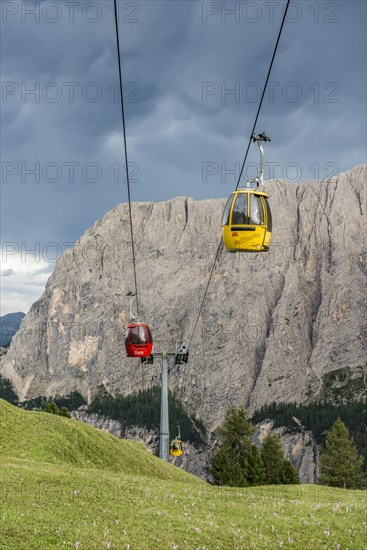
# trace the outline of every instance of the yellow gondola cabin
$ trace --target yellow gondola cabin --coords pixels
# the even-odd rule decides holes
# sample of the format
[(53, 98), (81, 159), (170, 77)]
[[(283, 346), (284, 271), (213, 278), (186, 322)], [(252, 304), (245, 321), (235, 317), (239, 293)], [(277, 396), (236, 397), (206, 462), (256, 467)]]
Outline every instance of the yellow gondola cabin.
[(178, 438), (171, 441), (170, 446), (170, 450), (169, 450), (171, 455), (177, 457), (177, 456), (181, 456), (183, 451), (183, 448), (181, 439), (178, 439)]
[[(259, 147), (260, 157), (260, 167), (259, 174), (253, 179), (247, 179), (247, 188), (236, 189), (229, 198), (225, 207), (222, 223), (222, 230), (224, 243), (228, 252), (259, 252), (268, 251), (272, 232), (272, 219), (270, 207), (268, 201), (268, 195), (258, 187), (264, 187), (264, 152), (263, 143), (271, 140), (264, 132), (257, 134), (253, 134), (251, 138), (253, 142), (257, 142)], [(256, 183), (255, 189), (250, 187), (250, 183)]]
[(240, 189), (233, 192), (229, 198), (225, 207), (222, 223), (222, 228), (224, 243), (227, 251), (234, 252), (259, 252), (268, 251), (272, 232), (272, 220), (270, 208), (268, 201), (268, 195), (264, 192), (257, 189)]
[(178, 427), (178, 434), (176, 438), (172, 440), (170, 444), (169, 451), (172, 456), (177, 457), (181, 456), (183, 452), (183, 447), (180, 430), (180, 426), (176, 426)]

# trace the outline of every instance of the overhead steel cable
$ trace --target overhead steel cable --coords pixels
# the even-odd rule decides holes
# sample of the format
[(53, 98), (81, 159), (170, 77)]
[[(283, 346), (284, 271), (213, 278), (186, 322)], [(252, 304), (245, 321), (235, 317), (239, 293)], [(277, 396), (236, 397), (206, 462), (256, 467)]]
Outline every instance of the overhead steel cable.
[[(237, 190), (243, 173), (252, 140), (252, 137), (255, 131), (257, 123), (262, 106), (266, 90), (273, 65), (277, 51), (280, 39), (286, 18), (290, 0), (287, 1), (281, 24), (274, 49), (269, 68), (266, 78), (261, 97), (257, 111), (252, 130), (249, 140), (245, 155), (240, 172), (237, 182), (236, 189)], [(192, 334), (190, 339), (189, 348), (190, 350), (191, 345), (201, 313), (203, 306), (209, 287), (216, 263), (220, 255), (223, 243), (223, 238), (221, 238), (216, 253), (204, 294), (199, 310)]]
[(124, 151), (126, 172), (128, 197), (129, 211), (130, 227), (132, 251), (133, 266), (135, 290), (136, 302), (136, 311), (139, 318), (139, 308), (138, 293), (136, 267), (135, 254), (134, 239), (132, 217), (129, 171), (127, 149), (126, 130), (125, 120), (124, 103), (123, 86), (121, 62), (120, 47), (119, 32), (118, 23), (117, 0), (114, 0), (114, 14), (115, 18), (116, 40), (119, 74), (119, 85), (121, 102), (121, 112), (123, 131)]
[(271, 72), (282, 32), (290, 2), (290, 0), (287, 0), (287, 3), (284, 12), (282, 21), (273, 53), (271, 61), (265, 82), (262, 93), (257, 112), (249, 140), (244, 159), (237, 182), (236, 189), (237, 191), (241, 179), (251, 144), (253, 134), (255, 133), (256, 126), (263, 102), (266, 90)]
[(223, 243), (223, 239), (221, 239), (217, 249), (216, 254), (211, 270), (204, 294), (198, 314), (196, 321), (190, 340), (189, 344), (188, 349), (190, 349), (191, 345), (196, 329), (201, 313), (204, 303), (209, 287), (214, 270), (217, 260), (221, 251), (221, 250)]

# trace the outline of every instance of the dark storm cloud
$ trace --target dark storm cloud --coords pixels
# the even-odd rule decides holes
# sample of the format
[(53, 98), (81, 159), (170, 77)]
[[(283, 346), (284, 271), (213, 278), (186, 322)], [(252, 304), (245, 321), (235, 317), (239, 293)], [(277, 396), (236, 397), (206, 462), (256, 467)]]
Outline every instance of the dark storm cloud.
[[(2, 2), (2, 194), (3, 204), (1, 228), (3, 240), (29, 243), (57, 241), (62, 246), (77, 239), (87, 227), (118, 203), (126, 200), (119, 105), (117, 101), (117, 68), (112, 1), (60, 3), (42, 1), (37, 15), (26, 14), (24, 2)], [(162, 200), (178, 195), (190, 195), (197, 199), (228, 195), (237, 179), (231, 173), (242, 161), (282, 16), (283, 2), (167, 2), (150, 0), (120, 4), (121, 49), (125, 87), (129, 157), (132, 164), (132, 195), (134, 200)], [(348, 169), (365, 161), (365, 98), (366, 4), (358, 1), (312, 2), (294, 2), (282, 37), (257, 130), (265, 130), (273, 138), (266, 150), (266, 160), (278, 164), (274, 169), (274, 177), (294, 177), (299, 182)], [(217, 173), (209, 175), (205, 170), (209, 162), (217, 164)], [(252, 146), (249, 161), (258, 162), (258, 151)], [(37, 9), (37, 3), (27, 0), (27, 10)]]

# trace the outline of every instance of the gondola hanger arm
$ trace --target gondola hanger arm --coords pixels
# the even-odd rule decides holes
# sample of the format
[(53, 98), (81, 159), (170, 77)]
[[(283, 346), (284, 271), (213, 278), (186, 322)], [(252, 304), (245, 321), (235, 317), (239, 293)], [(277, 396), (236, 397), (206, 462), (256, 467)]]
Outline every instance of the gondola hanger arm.
[(251, 179), (250, 178), (246, 179), (247, 188), (250, 189), (252, 183), (256, 183), (256, 187), (260, 187), (258, 186), (264, 187), (264, 151), (263, 142), (269, 142), (272, 140), (265, 134), (265, 130), (264, 132), (257, 134), (253, 133), (251, 137), (252, 141), (257, 143), (259, 147), (260, 157), (260, 167), (258, 175), (255, 178)]

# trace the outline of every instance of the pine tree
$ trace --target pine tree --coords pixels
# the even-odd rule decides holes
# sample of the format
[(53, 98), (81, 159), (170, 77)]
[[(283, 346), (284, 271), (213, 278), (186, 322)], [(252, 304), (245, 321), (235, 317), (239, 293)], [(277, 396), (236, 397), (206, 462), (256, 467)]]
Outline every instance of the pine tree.
[(231, 477), (230, 467), (230, 463), (228, 455), (227, 450), (224, 446), (221, 446), (216, 454), (213, 458), (210, 466), (209, 471), (213, 479), (213, 483), (216, 485), (229, 485)]
[(274, 435), (270, 435), (265, 438), (261, 452), (261, 456), (265, 466), (266, 478), (266, 483), (271, 484), (299, 484), (300, 482), (297, 472), (292, 465), (289, 460), (285, 459), (284, 452), (278, 437)]
[(283, 467), (281, 475), (281, 483), (284, 484), (299, 484), (300, 482), (299, 477), (295, 469), (289, 460), (284, 460), (283, 465)]
[(282, 447), (278, 437), (274, 435), (268, 435), (264, 440), (261, 451), (261, 457), (265, 465), (266, 479), (266, 483), (271, 484), (282, 484), (282, 475), (284, 463), (284, 455)]
[(238, 463), (234, 464), (230, 471), (230, 476), (228, 485), (232, 487), (245, 487), (248, 485), (246, 477), (246, 473), (243, 467)]
[(344, 423), (338, 418), (333, 425), (329, 432), (327, 433), (325, 447), (320, 453), (318, 464), (320, 472), (319, 482), (325, 485), (348, 488), (363, 488), (366, 482), (366, 478), (362, 469), (364, 458), (358, 454), (354, 441), (350, 438), (348, 430)]
[(251, 486), (264, 484), (266, 480), (266, 475), (264, 463), (256, 446), (252, 444), (247, 454), (246, 459), (246, 464), (245, 469), (247, 473), (247, 483)]
[(247, 418), (247, 414), (243, 407), (230, 406), (227, 411), (225, 418), (223, 427), (218, 430), (218, 434), (224, 446), (230, 449), (232, 456), (239, 461), (244, 455), (251, 445), (252, 443), (251, 439), (255, 431), (255, 428)]
[(60, 413), (60, 411), (54, 401), (51, 401), (45, 406), (44, 411), (52, 414), (59, 415)]
[(214, 483), (219, 485), (242, 486), (246, 486), (255, 479), (261, 478), (261, 473), (256, 472), (256, 467), (261, 470), (261, 465), (256, 464), (256, 457), (253, 450), (252, 438), (255, 428), (248, 419), (246, 411), (241, 407), (230, 406), (227, 411), (223, 425), (218, 431), (218, 435), (221, 443), (217, 454), (213, 457), (209, 471), (213, 478)]
[(59, 414), (64, 417), (71, 418), (71, 415), (68, 409), (66, 408), (68, 407), (61, 407)]

